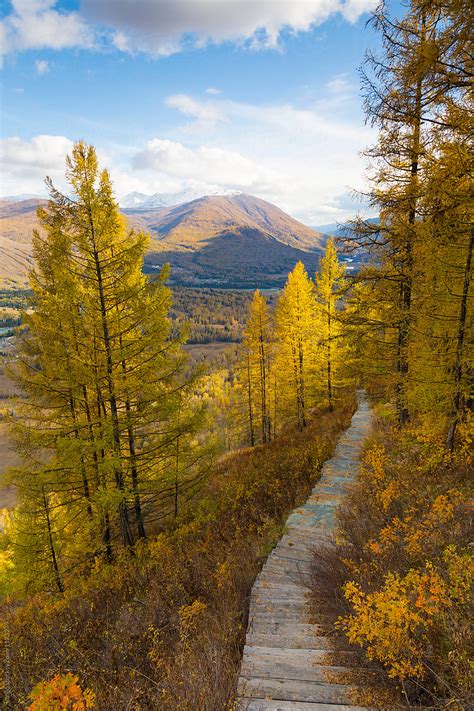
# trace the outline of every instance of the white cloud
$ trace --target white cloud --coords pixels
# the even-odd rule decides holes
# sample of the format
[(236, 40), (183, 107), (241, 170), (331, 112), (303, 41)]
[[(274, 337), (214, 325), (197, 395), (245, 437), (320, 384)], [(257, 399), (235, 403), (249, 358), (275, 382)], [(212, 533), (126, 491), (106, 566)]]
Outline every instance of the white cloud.
[[(257, 105), (223, 99), (198, 99), (182, 94), (169, 96), (165, 102), (168, 107), (176, 109), (186, 116), (195, 119), (194, 126), (201, 128), (212, 128), (218, 123), (228, 123), (233, 125), (237, 122), (247, 124), (250, 130), (260, 124), (266, 124), (268, 129), (294, 133), (303, 132), (306, 137), (313, 135), (328, 137), (359, 140), (370, 135), (370, 131), (348, 120), (337, 120), (328, 109), (333, 107), (331, 99), (323, 98), (313, 108), (298, 108), (289, 104)], [(184, 128), (189, 129), (191, 124), (186, 124)]]
[(36, 70), (39, 75), (43, 75), (49, 72), (50, 70), (50, 64), (48, 60), (36, 60), (35, 62), (35, 66)]
[(278, 48), (283, 32), (299, 33), (307, 31), (320, 24), (337, 12), (352, 23), (364, 12), (375, 7), (377, 0), (296, 0), (272, 2), (267, 0), (138, 0), (131, 2), (118, 2), (114, 0), (83, 0), (82, 11), (87, 19), (111, 31), (112, 41), (118, 49), (129, 52), (140, 51), (157, 56), (169, 55), (189, 47), (200, 47), (227, 42), (244, 44), (253, 49)]
[[(65, 176), (66, 167), (65, 158), (72, 153), (73, 141), (64, 136), (50, 135), (38, 135), (27, 141), (16, 137), (0, 139), (0, 168), (1, 174), (0, 195), (15, 195), (27, 193), (46, 196), (44, 178), (49, 175), (57, 187), (68, 192), (69, 188)], [(156, 185), (156, 179), (147, 180), (131, 171), (129, 163), (124, 159), (125, 149), (110, 151), (97, 146), (99, 164), (110, 169), (116, 194), (124, 194), (131, 191), (154, 192)], [(163, 180), (163, 191), (173, 192), (180, 189), (180, 183), (174, 179)]]
[(4, 38), (1, 44), (4, 55), (11, 52), (32, 49), (48, 48), (57, 50), (74, 47), (91, 47), (93, 43), (93, 32), (78, 12), (68, 12), (55, 9), (57, 4), (55, 0), (12, 0), (12, 12), (3, 19), (0, 24), (0, 35)]
[(374, 9), (379, 3), (372, 0), (347, 0), (342, 4), (341, 11), (342, 15), (350, 22), (355, 22), (361, 15)]
[(196, 120), (195, 125), (196, 129), (213, 127), (217, 122), (224, 120), (223, 112), (219, 110), (218, 106), (210, 102), (205, 102), (199, 101), (187, 95), (179, 94), (167, 98), (165, 102), (168, 107), (177, 109), (183, 114)]
[(212, 95), (217, 95), (221, 94), (221, 90), (213, 87), (210, 87), (205, 90), (206, 95), (207, 94)]
[(331, 94), (339, 95), (340, 93), (345, 94), (351, 91), (351, 84), (346, 74), (339, 74), (334, 77), (329, 81), (327, 82), (326, 87)]
[(144, 52), (156, 57), (169, 55), (188, 48), (201, 48), (209, 44), (234, 43), (257, 49), (279, 48), (283, 34), (305, 32), (320, 24), (335, 14), (341, 14), (348, 22), (354, 22), (365, 12), (375, 7), (377, 0), (293, 0), (272, 2), (268, 0), (137, 0), (82, 0), (79, 12), (60, 9), (57, 0), (12, 0), (12, 11), (0, 23), (0, 39), (4, 54), (31, 49), (49, 48), (58, 50), (73, 47), (90, 48), (100, 45), (112, 46), (123, 52)]
[(166, 176), (193, 181), (206, 185), (213, 184), (225, 189), (231, 189), (264, 192), (272, 189), (275, 184), (279, 184), (282, 179), (277, 172), (266, 168), (237, 152), (204, 145), (194, 149), (177, 142), (164, 139), (155, 138), (147, 143), (145, 148), (136, 154), (133, 160), (133, 165), (136, 169), (151, 171)]
[(30, 141), (25, 141), (17, 137), (11, 137), (0, 140), (0, 158), (2, 166), (2, 190), (4, 194), (33, 193), (37, 194), (43, 191), (42, 181), (47, 174), (64, 187), (65, 158), (66, 154), (70, 153), (73, 145), (69, 139), (63, 136), (43, 135), (34, 136)]

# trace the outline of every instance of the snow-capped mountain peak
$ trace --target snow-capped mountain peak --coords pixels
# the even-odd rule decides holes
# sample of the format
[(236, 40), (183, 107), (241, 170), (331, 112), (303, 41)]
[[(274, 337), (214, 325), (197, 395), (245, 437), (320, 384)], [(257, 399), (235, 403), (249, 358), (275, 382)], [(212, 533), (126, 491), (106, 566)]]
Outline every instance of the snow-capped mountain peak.
[(135, 209), (144, 210), (157, 209), (171, 207), (185, 203), (206, 196), (230, 196), (239, 194), (239, 191), (219, 190), (203, 193), (203, 192), (190, 189), (186, 189), (175, 193), (157, 193), (150, 195), (138, 192), (132, 192), (126, 195), (119, 200), (120, 207), (127, 209)]

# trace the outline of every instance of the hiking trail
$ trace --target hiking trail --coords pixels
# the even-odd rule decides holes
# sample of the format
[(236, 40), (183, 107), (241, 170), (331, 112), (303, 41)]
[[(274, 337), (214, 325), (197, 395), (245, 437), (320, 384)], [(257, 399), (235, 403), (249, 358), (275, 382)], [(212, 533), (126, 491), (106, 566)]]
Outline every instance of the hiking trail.
[(310, 571), (313, 550), (320, 546), (328, 545), (335, 536), (335, 511), (343, 499), (346, 487), (356, 478), (363, 444), (370, 429), (371, 412), (364, 393), (359, 392), (359, 404), (349, 427), (340, 437), (333, 457), (324, 463), (320, 477), (306, 502), (291, 513), (286, 523), (285, 533), (273, 550), (255, 581), (251, 595), (249, 619), (237, 693), (239, 711), (357, 711), (362, 708), (351, 704), (351, 686), (344, 682), (338, 683), (337, 677), (350, 670), (350, 652), (342, 650), (333, 651), (326, 625), (310, 624), (308, 590), (304, 580)]

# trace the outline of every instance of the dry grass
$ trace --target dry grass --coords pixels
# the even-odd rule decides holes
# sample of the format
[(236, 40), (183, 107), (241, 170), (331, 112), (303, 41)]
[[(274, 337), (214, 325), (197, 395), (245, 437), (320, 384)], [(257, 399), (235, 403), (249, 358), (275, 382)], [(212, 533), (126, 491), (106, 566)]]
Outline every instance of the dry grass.
[[(467, 564), (472, 520), (469, 509), (470, 478), (472, 474), (472, 455), (466, 442), (453, 456), (447, 454), (441, 441), (415, 423), (402, 432), (395, 428), (385, 418), (376, 422), (375, 431), (366, 448), (362, 473), (348, 494), (338, 516), (340, 532), (338, 545), (315, 551), (312, 569), (313, 607), (316, 615), (322, 609), (330, 620), (335, 649), (348, 644), (344, 635), (334, 627), (338, 619), (356, 615), (355, 609), (345, 598), (343, 588), (351, 580), (367, 595), (384, 591), (391, 575), (401, 580), (412, 571), (427, 571), (427, 565), (435, 568), (441, 579), (446, 600), (443, 614), (408, 632), (416, 648), (421, 648), (420, 662), (424, 671), (418, 674), (407, 672), (389, 679), (388, 672), (394, 669), (393, 663), (376, 644), (384, 637), (371, 637), (372, 654), (381, 661), (372, 663), (378, 672), (376, 685), (360, 679), (360, 692), (355, 699), (358, 704), (382, 708), (411, 707), (469, 709), (472, 679), (469, 661), (472, 630), (470, 623), (469, 594), (459, 598), (460, 580), (453, 583), (443, 556), (449, 551)], [(401, 595), (400, 605), (407, 604), (406, 615), (413, 607), (415, 614), (422, 604), (419, 599)], [(400, 651), (400, 664), (407, 664), (411, 647), (392, 647)], [(360, 666), (366, 666), (366, 643), (358, 648)], [(387, 613), (387, 625), (391, 623), (391, 613)], [(372, 617), (372, 633), (377, 618)], [(391, 640), (389, 631), (383, 639)]]
[(348, 425), (355, 405), (352, 398), (333, 413), (319, 412), (304, 433), (291, 431), (273, 443), (231, 455), (219, 464), (195, 511), (174, 530), (161, 534), (111, 566), (101, 563), (69, 579), (66, 594), (58, 597), (39, 593), (25, 602), (4, 604), (1, 617), (8, 630), (10, 667), (10, 706), (15, 709), (23, 708), (31, 688), (39, 681), (67, 671), (78, 675), (81, 686), (95, 691), (97, 709), (130, 709), (223, 711), (232, 707), (244, 639), (249, 595), (252, 583), (268, 552), (279, 537), (288, 512), (305, 498), (318, 476), (323, 461), (331, 455), (340, 430)]
[[(337, 676), (334, 683), (345, 683), (353, 686), (353, 704), (370, 708), (393, 709), (405, 706), (403, 698), (398, 687), (388, 679), (382, 666), (374, 662), (369, 663), (362, 648), (356, 645), (351, 645), (342, 631), (338, 629), (337, 623), (340, 618), (350, 613), (351, 608), (343, 593), (343, 587), (348, 578), (348, 572), (344, 559), (350, 552), (342, 546), (330, 544), (316, 548), (314, 552), (308, 583), (311, 591), (311, 621), (319, 625), (324, 618), (325, 633), (330, 640), (332, 651), (340, 653), (343, 649), (351, 654), (350, 662), (351, 670)], [(329, 651), (326, 662), (329, 666), (333, 662)]]

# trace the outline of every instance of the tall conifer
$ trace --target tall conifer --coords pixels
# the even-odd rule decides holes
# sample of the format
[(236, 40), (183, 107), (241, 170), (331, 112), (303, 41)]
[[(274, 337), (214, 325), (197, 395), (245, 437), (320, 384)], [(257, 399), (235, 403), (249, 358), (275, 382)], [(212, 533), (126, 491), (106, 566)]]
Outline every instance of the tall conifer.
[(276, 325), (276, 369), (278, 380), (280, 414), (295, 420), (299, 429), (303, 429), (307, 424), (308, 410), (314, 404), (317, 368), (316, 363), (317, 335), (314, 285), (310, 279), (302, 262), (298, 262), (288, 278), (277, 304), (275, 317)]
[(329, 239), (327, 243), (325, 253), (319, 264), (319, 269), (315, 276), (316, 286), (316, 297), (319, 305), (320, 315), (321, 340), (323, 345), (326, 376), (326, 393), (329, 409), (333, 410), (335, 380), (338, 376), (342, 358), (341, 323), (337, 309), (345, 284), (344, 278), (345, 270), (344, 265), (339, 264), (337, 253), (333, 240)]
[(82, 142), (75, 145), (71, 157), (67, 159), (67, 173), (72, 196), (61, 195), (48, 180), (52, 200), (39, 214), (42, 231), (34, 236), (36, 266), (31, 275), (33, 312), (25, 318), (28, 330), (20, 341), (16, 378), (25, 394), (13, 432), (18, 446), (27, 463), (13, 474), (21, 499), (16, 528), (21, 530), (21, 511), (29, 510), (33, 552), (35, 539), (54, 541), (60, 528), (61, 550), (50, 556), (58, 582), (61, 571), (103, 552), (110, 560), (118, 539), (127, 547), (146, 534), (146, 524), (179, 512), (181, 501), (186, 501), (199, 481), (208, 448), (195, 437), (200, 421), (199, 406), (192, 407), (192, 395), (183, 373), (184, 358), (180, 339), (172, 336), (168, 312), (171, 305), (171, 292), (165, 285), (166, 269), (152, 282), (141, 273), (148, 237), (128, 229), (115, 201), (108, 172), (99, 170), (95, 150)]
[(243, 337), (243, 347), (245, 363), (248, 400), (249, 427), (251, 434), (251, 439), (255, 440), (255, 429), (258, 428), (258, 437), (264, 443), (269, 441), (271, 436), (270, 399), (270, 379), (272, 327), (267, 303), (265, 298), (258, 289), (254, 295), (250, 310), (249, 316)]

